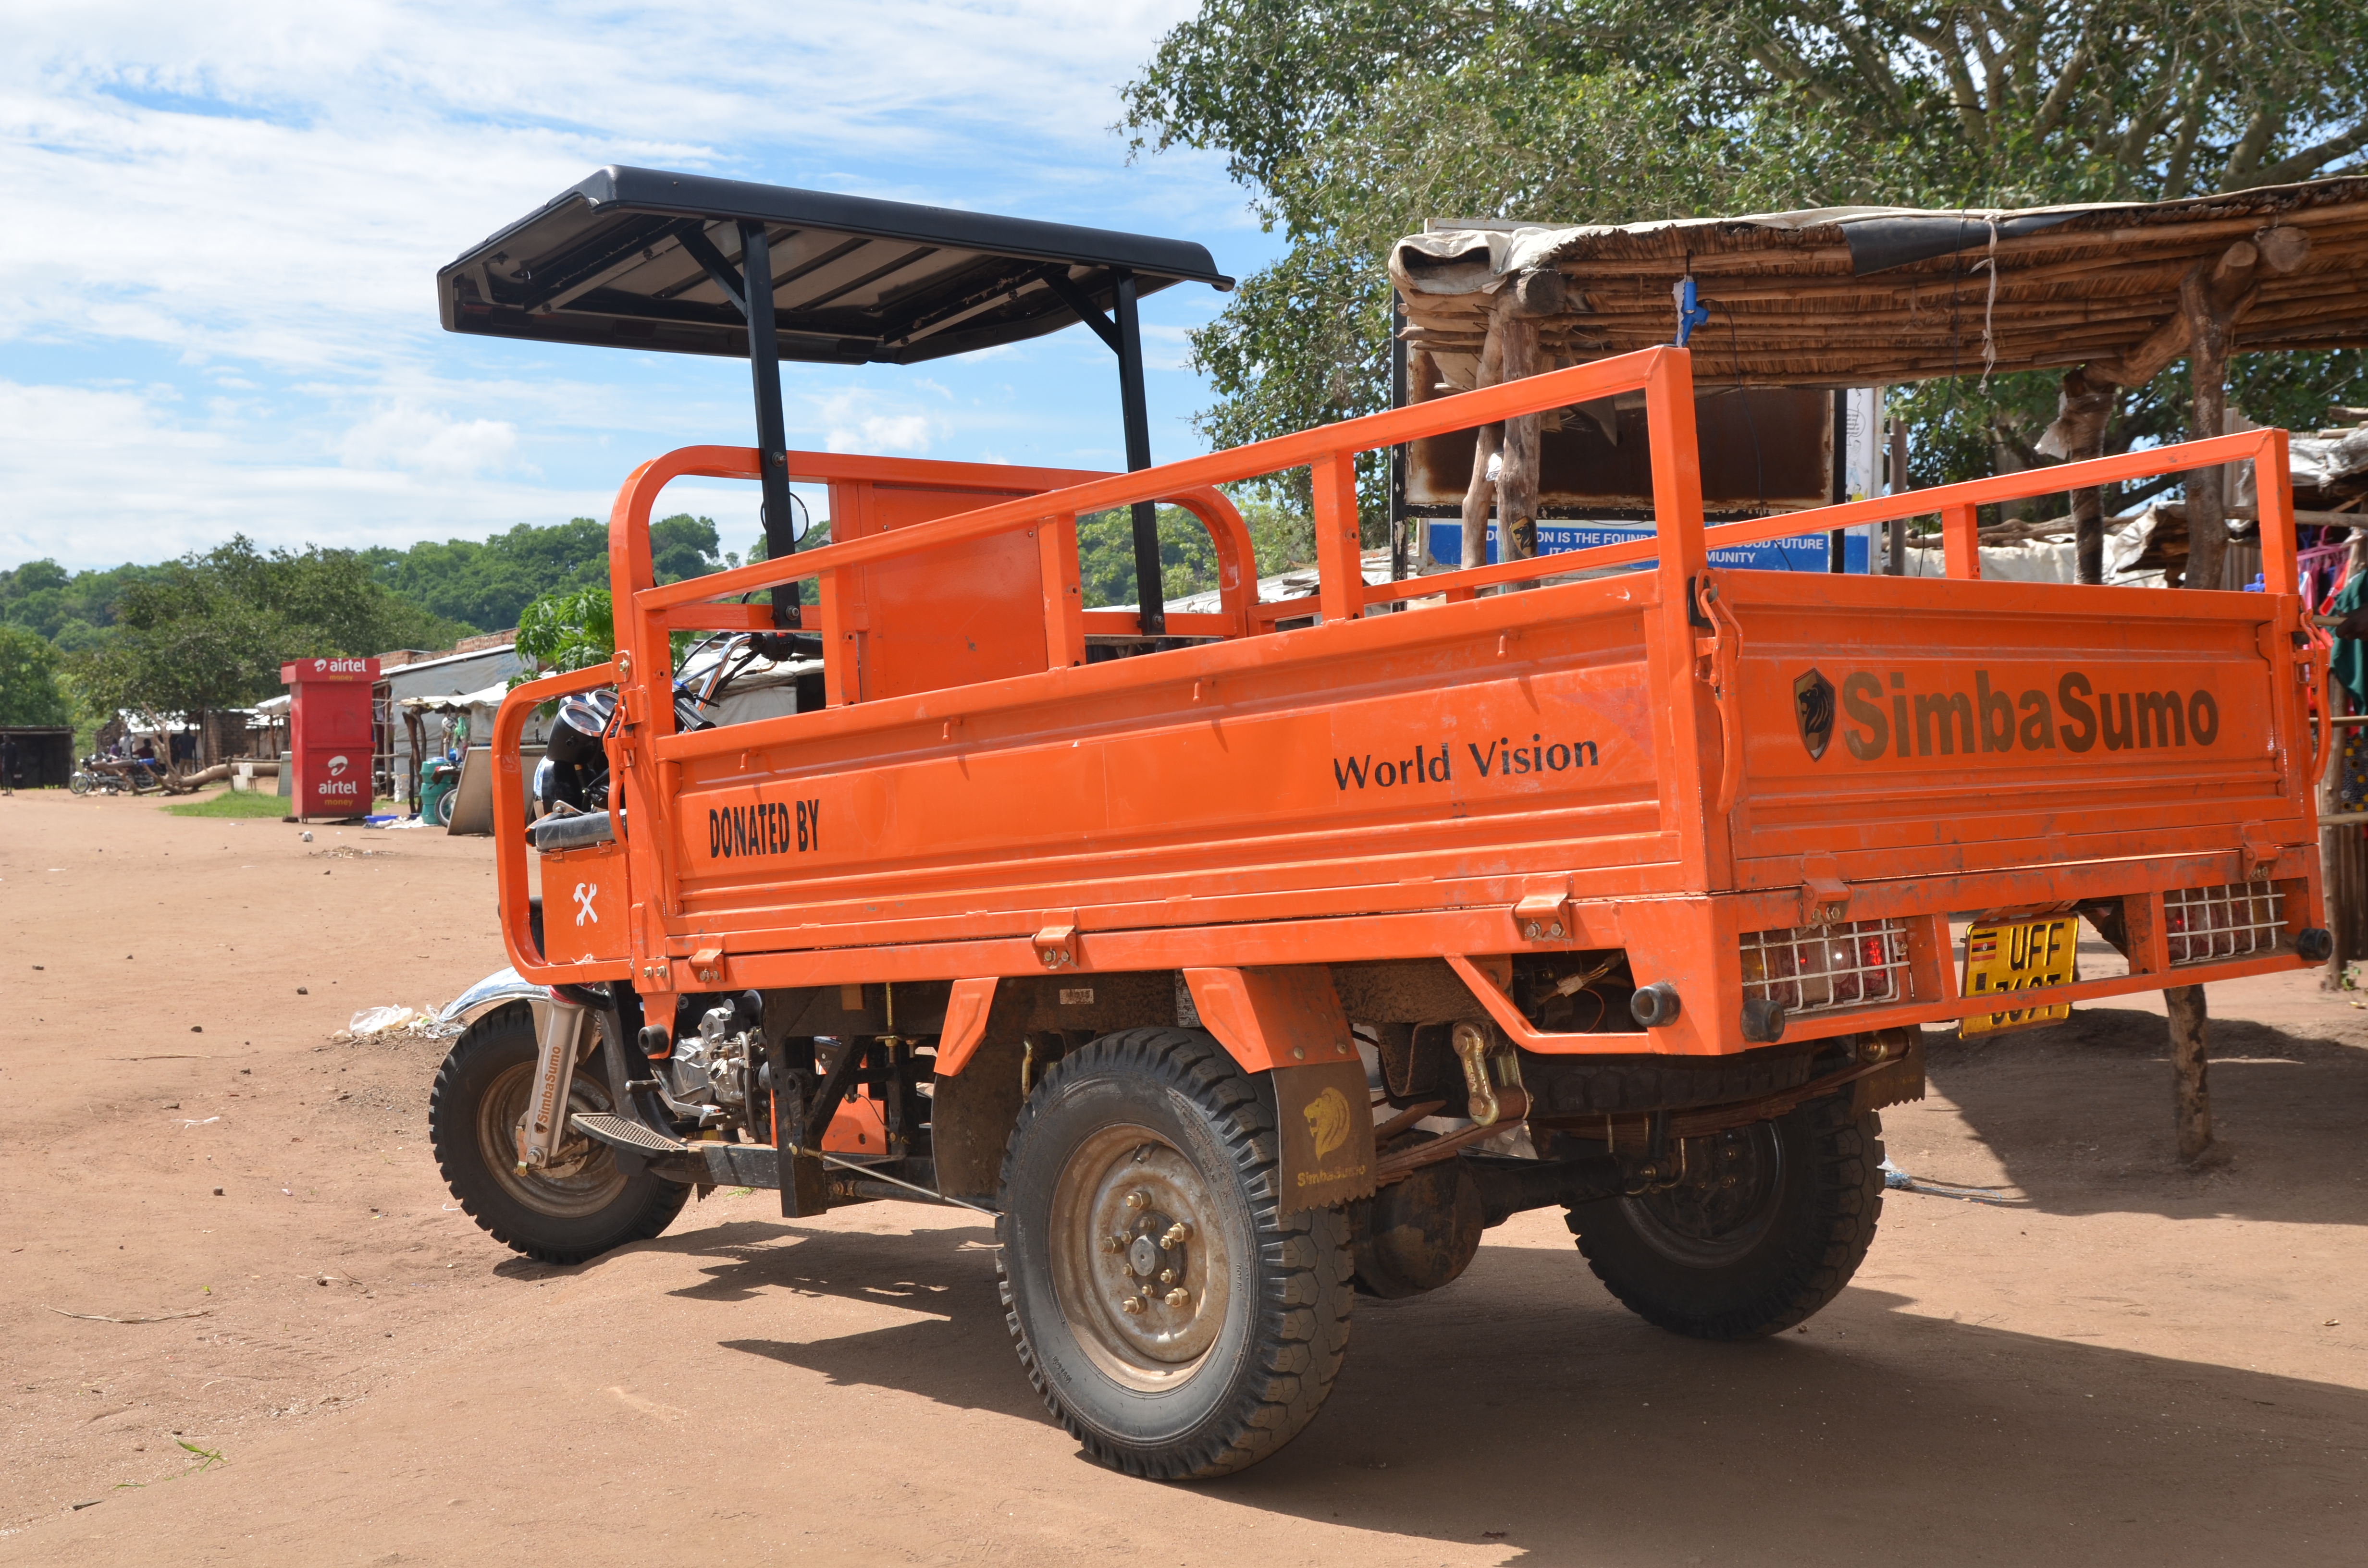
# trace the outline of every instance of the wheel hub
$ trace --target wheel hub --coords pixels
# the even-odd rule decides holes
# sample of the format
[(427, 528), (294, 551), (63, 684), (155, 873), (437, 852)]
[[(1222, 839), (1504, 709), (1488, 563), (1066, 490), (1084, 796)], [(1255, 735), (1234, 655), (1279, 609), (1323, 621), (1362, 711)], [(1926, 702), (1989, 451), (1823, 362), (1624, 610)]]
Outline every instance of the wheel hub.
[(1765, 1235), (1772, 1221), (1783, 1176), (1782, 1150), (1772, 1125), (1765, 1122), (1693, 1142), (1688, 1149), (1687, 1173), (1677, 1184), (1625, 1199), (1642, 1239), (1672, 1260), (1696, 1267), (1718, 1267), (1748, 1254)]
[[(534, 1071), (529, 1062), (508, 1068), (490, 1085), (478, 1111), (480, 1147), (495, 1181), (516, 1199), (541, 1214), (564, 1220), (596, 1212), (614, 1199), (625, 1181), (604, 1145), (574, 1131), (571, 1124), (550, 1163), (539, 1170), (519, 1171), (517, 1161), (518, 1137), (526, 1117)], [(598, 1111), (609, 1108), (596, 1084), (580, 1076), (571, 1089), (568, 1111)]]
[(1201, 1240), (1214, 1204), (1200, 1174), (1180, 1152), (1144, 1128), (1108, 1129), (1076, 1151), (1060, 1179), (1053, 1212), (1053, 1270), (1067, 1316), (1090, 1356), (1110, 1375), (1139, 1387), (1167, 1386), (1204, 1358), (1223, 1326), (1230, 1273), (1222, 1250)]

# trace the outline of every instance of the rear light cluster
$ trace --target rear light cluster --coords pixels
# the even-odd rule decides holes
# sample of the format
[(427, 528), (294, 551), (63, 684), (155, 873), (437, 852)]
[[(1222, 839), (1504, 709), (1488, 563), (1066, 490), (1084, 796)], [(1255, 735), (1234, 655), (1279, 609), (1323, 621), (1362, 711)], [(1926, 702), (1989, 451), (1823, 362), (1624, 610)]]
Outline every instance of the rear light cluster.
[(2275, 951), (2284, 937), (2283, 892), (2267, 881), (2249, 883), (2168, 891), (2163, 896), (2168, 961), (2173, 965), (2203, 963)]
[(1892, 919), (1747, 933), (1741, 943), (1743, 989), (1746, 998), (1763, 998), (1781, 1003), (1789, 1013), (1799, 1014), (1907, 1000), (1907, 939), (1905, 921)]

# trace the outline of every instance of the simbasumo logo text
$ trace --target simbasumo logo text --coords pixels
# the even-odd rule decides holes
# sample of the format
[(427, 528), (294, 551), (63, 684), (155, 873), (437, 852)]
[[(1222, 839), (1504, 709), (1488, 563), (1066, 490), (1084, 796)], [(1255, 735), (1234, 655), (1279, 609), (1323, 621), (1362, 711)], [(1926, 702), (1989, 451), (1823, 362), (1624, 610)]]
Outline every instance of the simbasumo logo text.
[(2209, 690), (2098, 691), (2088, 676), (2076, 670), (2062, 675), (2052, 691), (2037, 688), (2014, 691), (1994, 686), (1987, 670), (1973, 671), (1973, 690), (1913, 691), (1902, 672), (1851, 671), (1840, 683), (1841, 737), (1850, 755), (1860, 760), (2061, 750), (2083, 754), (2100, 744), (2107, 751), (2214, 745), (2221, 727), (2216, 699)]

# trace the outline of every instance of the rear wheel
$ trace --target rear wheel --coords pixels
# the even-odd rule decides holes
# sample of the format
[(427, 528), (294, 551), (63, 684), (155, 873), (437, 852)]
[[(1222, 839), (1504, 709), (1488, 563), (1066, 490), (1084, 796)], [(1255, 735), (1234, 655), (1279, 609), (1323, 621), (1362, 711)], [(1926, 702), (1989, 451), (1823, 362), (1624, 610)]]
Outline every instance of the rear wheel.
[(1338, 1210), (1278, 1213), (1276, 1120), (1269, 1086), (1247, 1077), (1206, 1033), (1144, 1028), (1106, 1037), (1060, 1061), (1031, 1096), (1007, 1148), (998, 1263), (1008, 1325), (1032, 1382), (1064, 1426), (1097, 1459), (1134, 1476), (1195, 1480), (1236, 1471), (1279, 1449), (1315, 1417), (1345, 1355), (1352, 1295), (1348, 1223)]
[(1851, 1116), (1850, 1093), (1803, 1105), (1783, 1117), (1685, 1143), (1688, 1168), (1676, 1186), (1651, 1193), (1571, 1206), (1567, 1221), (1594, 1272), (1618, 1300), (1655, 1325), (1693, 1337), (1725, 1340), (1762, 1337), (1793, 1325), (1823, 1307), (1847, 1285), (1872, 1241), (1881, 1208), (1883, 1149), (1877, 1115)]
[[(516, 1138), (531, 1094), (539, 1048), (532, 1011), (515, 1004), (482, 1017), (456, 1040), (435, 1081), (430, 1102), (430, 1137), (441, 1172), (462, 1208), (497, 1240), (529, 1256), (558, 1265), (579, 1262), (632, 1241), (657, 1236), (684, 1206), (689, 1188), (645, 1174), (628, 1176), (618, 1167), (609, 1146), (567, 1130), (552, 1163), (543, 1169), (518, 1171)], [(575, 1071), (569, 1096), (570, 1112), (604, 1112), (612, 1108), (596, 1052)]]

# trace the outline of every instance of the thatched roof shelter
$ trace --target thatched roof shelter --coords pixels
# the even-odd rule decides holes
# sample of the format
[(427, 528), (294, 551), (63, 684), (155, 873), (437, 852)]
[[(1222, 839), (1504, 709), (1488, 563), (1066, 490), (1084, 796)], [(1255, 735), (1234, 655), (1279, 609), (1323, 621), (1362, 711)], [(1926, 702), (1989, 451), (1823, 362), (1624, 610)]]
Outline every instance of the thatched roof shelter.
[[(1698, 389), (1833, 388), (1898, 384), (1942, 377), (2065, 369), (2057, 417), (2038, 449), (2063, 459), (2100, 455), (2117, 389), (2140, 386), (2182, 357), (2191, 365), (2193, 434), (2219, 435), (2226, 426), (2226, 364), (2229, 354), (2368, 347), (2368, 176), (2348, 176), (2172, 201), (1947, 211), (1855, 207), (1569, 229), (1500, 222), (1437, 222), (1392, 246), (1387, 265), (1403, 303), (1411, 402), (1690, 337)], [(1534, 519), (1577, 488), (1568, 475), (1616, 471), (1622, 410), (1615, 401), (1575, 421), (1528, 415), (1455, 448), (1417, 450), (1408, 467), (1433, 493), (1460, 488), (1467, 566), (1493, 506), (1516, 555), (1533, 551)], [(2185, 486), (2195, 518), (2193, 573), (2203, 583), (2219, 580), (2226, 499), (2219, 478), (2197, 474)], [(2081, 581), (2102, 581), (2100, 496), (2088, 490), (2072, 496)], [(1784, 437), (1767, 443), (1784, 457), (1803, 444)], [(1701, 304), (1679, 327), (1688, 288)], [(1754, 421), (1754, 468), (1765, 468)]]
[(2218, 267), (2234, 246), (2251, 244), (2255, 256), (2217, 279), (2236, 310), (2226, 352), (2368, 347), (2368, 176), (2155, 203), (2093, 203), (2015, 210), (1848, 208), (1576, 228), (1443, 222), (1395, 245), (1388, 267), (1406, 303), (1410, 347), (1430, 351), (1450, 384), (1467, 384), (1493, 313), (1508, 289), (1529, 297), (1543, 348), (1558, 366), (1671, 342), (1677, 330), (1672, 288), (1690, 274), (1712, 315), (1693, 335), (1698, 377), (1774, 386), (1888, 385), (1944, 376), (2087, 365), (2124, 369), (2135, 385), (2185, 352), (2180, 280), (2200, 264)]

